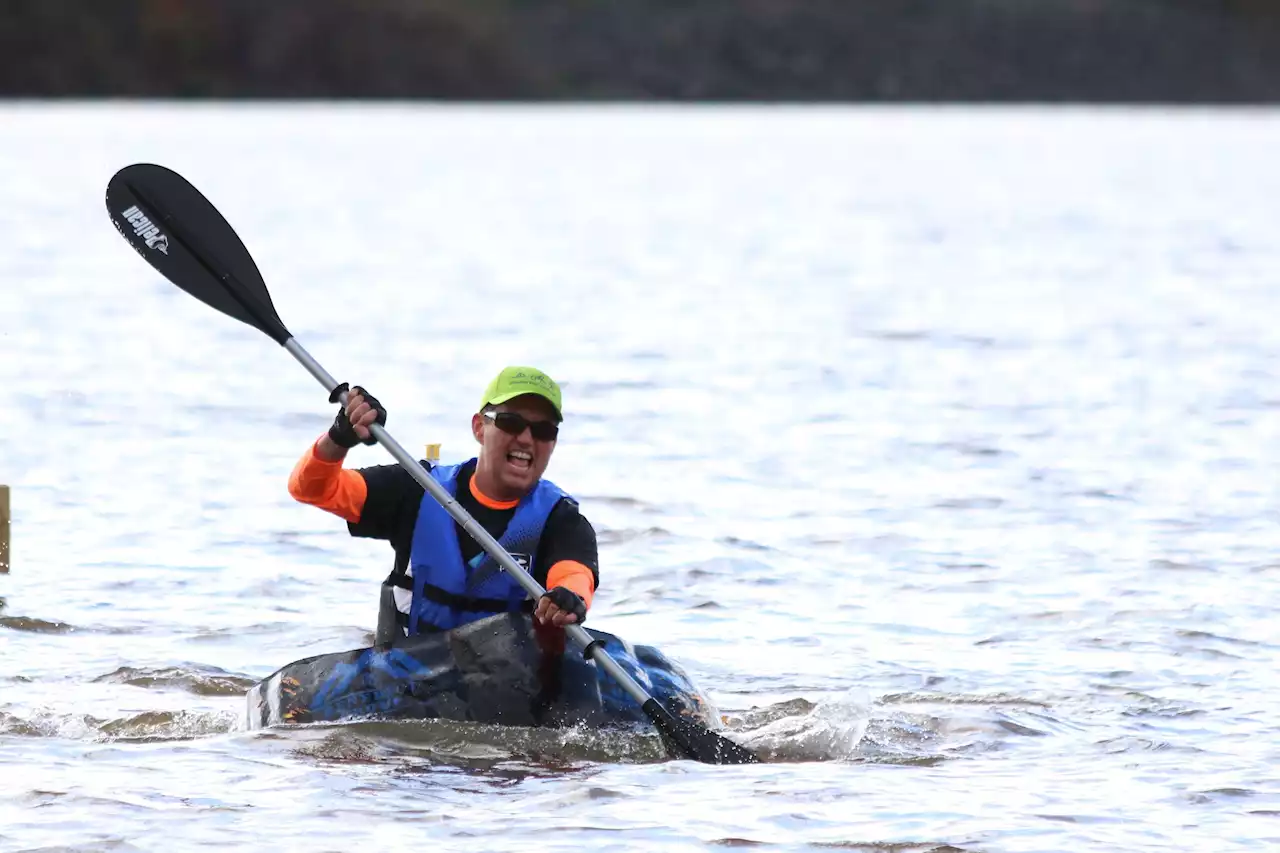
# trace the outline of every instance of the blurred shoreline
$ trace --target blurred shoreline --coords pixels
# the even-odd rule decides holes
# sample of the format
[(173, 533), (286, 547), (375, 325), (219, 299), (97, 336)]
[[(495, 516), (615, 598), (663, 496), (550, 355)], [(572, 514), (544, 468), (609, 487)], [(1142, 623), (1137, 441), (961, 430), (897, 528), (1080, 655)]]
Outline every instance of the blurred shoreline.
[(252, 0), (114, 0), (9, 0), (0, 27), (0, 98), (423, 100), (502, 102), (759, 102), (1196, 104), (1268, 104), (1280, 102), (1280, 4), (1272, 0), (966, 0), (943, 3), (920, 0), (621, 0), (275, 0), (268, 5)]

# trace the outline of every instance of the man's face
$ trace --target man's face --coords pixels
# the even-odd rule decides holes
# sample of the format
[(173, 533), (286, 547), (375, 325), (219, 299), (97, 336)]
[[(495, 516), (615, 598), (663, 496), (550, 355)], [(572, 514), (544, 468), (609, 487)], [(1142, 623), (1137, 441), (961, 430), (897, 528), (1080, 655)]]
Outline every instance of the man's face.
[[(517, 435), (513, 435), (497, 426), (492, 418), (477, 413), (472, 419), (473, 434), (481, 446), (477, 466), (478, 486), (493, 498), (499, 500), (515, 500), (528, 492), (544, 474), (557, 442), (535, 439), (527, 426)], [(536, 395), (523, 395), (493, 407), (493, 412), (507, 412), (516, 414), (531, 422), (556, 423), (554, 409), (547, 400)]]

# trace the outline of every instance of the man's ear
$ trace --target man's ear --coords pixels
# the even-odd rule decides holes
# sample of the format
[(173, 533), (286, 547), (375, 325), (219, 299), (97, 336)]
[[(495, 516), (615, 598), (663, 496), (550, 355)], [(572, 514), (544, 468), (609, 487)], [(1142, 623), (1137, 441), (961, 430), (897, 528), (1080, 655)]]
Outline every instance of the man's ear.
[(483, 444), (483, 434), (484, 420), (480, 412), (472, 415), (471, 423), (473, 435), (475, 439), (478, 443)]

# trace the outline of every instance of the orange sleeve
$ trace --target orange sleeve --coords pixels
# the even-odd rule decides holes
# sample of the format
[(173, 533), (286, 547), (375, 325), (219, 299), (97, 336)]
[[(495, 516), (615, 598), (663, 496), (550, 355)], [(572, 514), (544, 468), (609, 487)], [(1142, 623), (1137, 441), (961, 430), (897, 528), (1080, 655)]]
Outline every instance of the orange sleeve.
[(550, 589), (559, 586), (564, 586), (582, 598), (587, 609), (591, 607), (595, 585), (592, 571), (585, 565), (575, 561), (563, 560), (556, 563), (549, 569), (546, 587)]
[(344, 469), (341, 461), (327, 461), (317, 457), (314, 442), (295, 465), (290, 475), (288, 483), (289, 494), (297, 501), (314, 506), (337, 515), (350, 523), (358, 523), (367, 497), (367, 485), (363, 477), (357, 471)]

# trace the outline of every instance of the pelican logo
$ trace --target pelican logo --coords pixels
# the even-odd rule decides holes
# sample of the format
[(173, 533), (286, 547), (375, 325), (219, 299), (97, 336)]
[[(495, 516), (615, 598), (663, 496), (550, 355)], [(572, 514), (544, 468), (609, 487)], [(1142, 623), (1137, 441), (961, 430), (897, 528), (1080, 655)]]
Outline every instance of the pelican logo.
[(124, 211), (121, 214), (133, 229), (135, 234), (142, 239), (148, 248), (155, 249), (164, 254), (168, 255), (168, 239), (135, 204)]

